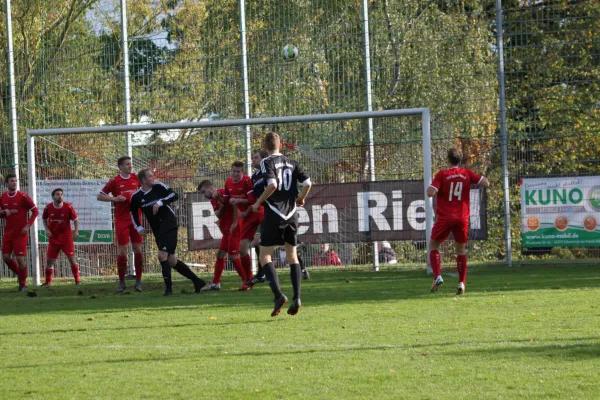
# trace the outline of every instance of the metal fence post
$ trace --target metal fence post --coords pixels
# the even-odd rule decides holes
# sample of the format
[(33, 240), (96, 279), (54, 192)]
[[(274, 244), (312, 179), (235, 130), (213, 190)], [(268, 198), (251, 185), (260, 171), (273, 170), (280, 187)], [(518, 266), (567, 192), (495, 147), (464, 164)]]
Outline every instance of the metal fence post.
[(5, 0), (6, 16), (7, 41), (8, 59), (8, 71), (10, 103), (10, 115), (12, 139), (13, 156), (14, 172), (17, 177), (17, 189), (20, 189), (19, 153), (18, 138), (18, 126), (16, 99), (15, 77), (14, 62), (14, 56), (11, 9), (11, 0)]
[[(369, 25), (368, 0), (362, 0), (363, 37), (364, 65), (365, 73), (366, 107), (367, 111), (372, 111), (372, 99), (371, 76), (370, 47), (370, 39), (369, 35), (370, 31)], [(368, 127), (369, 159), (368, 160), (370, 172), (370, 181), (376, 181), (375, 168), (375, 156), (373, 119), (369, 117), (367, 121)], [(373, 248), (372, 252), (373, 256), (373, 271), (379, 271), (379, 264), (378, 243), (373, 241)]]
[(504, 220), (504, 235), (506, 250), (506, 262), (508, 266), (512, 266), (512, 239), (511, 228), (510, 205), (510, 193), (508, 163), (508, 150), (506, 122), (505, 85), (503, 49), (503, 24), (502, 1), (496, 0), (496, 33), (498, 57), (498, 73), (499, 95), (500, 119), (501, 147), (502, 178), (503, 186)]
[[(27, 146), (28, 178), (28, 189), (30, 197), (35, 201), (37, 194), (37, 188), (35, 164), (35, 137), (28, 134), (27, 137)], [(40, 286), (40, 265), (39, 254), (38, 231), (38, 224), (39, 218), (36, 218), (33, 223), (32, 228), (32, 233), (30, 237), (31, 247), (32, 275), (34, 286)]]

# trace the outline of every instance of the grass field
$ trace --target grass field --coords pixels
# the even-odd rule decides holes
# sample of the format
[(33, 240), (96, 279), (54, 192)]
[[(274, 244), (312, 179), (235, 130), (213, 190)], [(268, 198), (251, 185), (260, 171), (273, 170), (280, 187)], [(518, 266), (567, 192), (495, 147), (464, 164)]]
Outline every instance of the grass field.
[[(192, 288), (185, 281), (176, 281), (176, 297), (162, 298), (162, 284), (156, 276), (146, 282), (144, 294), (113, 295), (115, 283), (92, 283), (81, 286), (82, 294), (70, 283), (36, 291), (39, 296), (32, 298), (16, 293), (16, 285), (5, 281), (0, 288), (0, 399), (45, 398), (111, 399), (124, 398), (167, 399), (232, 398), (318, 398), (329, 399), (370, 398), (417, 399), (486, 398), (599, 398), (600, 382), (600, 265), (548, 265), (532, 267), (499, 268), (471, 267), (465, 297), (454, 296), (455, 278), (449, 277), (438, 294), (429, 293), (430, 280), (422, 271), (358, 272), (314, 271), (303, 289), (304, 306), (298, 316), (270, 318), (271, 296), (266, 284), (244, 294), (233, 290), (238, 280), (231, 274), (224, 279), (224, 287), (233, 289), (196, 296), (180, 292)], [(281, 274), (284, 290), (290, 293), (289, 276)]]

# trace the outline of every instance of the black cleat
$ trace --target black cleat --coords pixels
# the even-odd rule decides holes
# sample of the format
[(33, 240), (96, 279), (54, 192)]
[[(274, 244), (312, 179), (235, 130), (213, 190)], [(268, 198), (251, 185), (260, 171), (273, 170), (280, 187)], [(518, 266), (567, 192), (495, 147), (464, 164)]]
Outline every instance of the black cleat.
[(164, 296), (172, 296), (173, 294), (172, 288), (169, 288), (165, 290)]
[(304, 280), (306, 280), (310, 279), (310, 275), (307, 269), (303, 269), (301, 272)]
[(204, 287), (208, 284), (203, 280), (199, 278), (198, 279), (194, 281), (194, 283), (195, 293), (199, 293), (202, 289)]
[(276, 317), (280, 312), (283, 306), (288, 303), (288, 299), (285, 295), (281, 295), (278, 299), (274, 300), (274, 308), (271, 314), (272, 317)]
[(266, 276), (264, 275), (255, 275), (253, 278), (245, 282), (246, 285), (250, 286), (254, 286), (255, 284), (262, 283), (266, 282)]
[(296, 299), (292, 301), (287, 311), (287, 314), (292, 315), (292, 316), (297, 315), (301, 306), (301, 301), (300, 299)]

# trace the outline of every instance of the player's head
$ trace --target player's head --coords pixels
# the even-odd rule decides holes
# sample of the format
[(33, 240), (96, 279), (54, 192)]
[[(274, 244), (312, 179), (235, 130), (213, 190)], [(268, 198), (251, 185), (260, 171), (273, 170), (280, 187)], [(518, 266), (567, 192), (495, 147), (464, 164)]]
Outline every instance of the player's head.
[(281, 147), (281, 140), (280, 135), (274, 132), (270, 132), (265, 135), (263, 142), (263, 149), (269, 153), (269, 154), (278, 153)]
[(230, 175), (234, 182), (239, 182), (242, 178), (244, 174), (244, 163), (240, 161), (236, 161), (232, 163), (231, 171), (231, 175)]
[(153, 184), (154, 186), (155, 181), (153, 173), (150, 169), (143, 169), (138, 172), (137, 176), (141, 186), (151, 187)]
[(118, 159), (118, 167), (121, 173), (127, 175), (132, 173), (133, 167), (132, 158), (128, 156), (123, 156)]
[(62, 189), (61, 188), (57, 188), (53, 190), (51, 195), (54, 202), (59, 204), (63, 202), (63, 197), (64, 193)]
[(328, 243), (324, 243), (320, 245), (320, 248), (322, 252), (326, 252), (329, 251), (329, 245)]
[(10, 191), (14, 191), (17, 189), (17, 185), (18, 181), (17, 177), (14, 173), (10, 173), (5, 176), (5, 186), (6, 184), (8, 190)]
[(462, 155), (461, 151), (457, 148), (450, 148), (448, 151), (447, 156), (447, 160), (449, 165), (453, 167), (459, 165), (462, 161)]
[(213, 183), (209, 180), (204, 180), (198, 185), (197, 189), (204, 197), (208, 199), (212, 199), (213, 197), (214, 187)]
[(252, 164), (253, 168), (258, 169), (260, 168), (260, 164), (262, 159), (267, 157), (268, 155), (265, 150), (261, 149), (255, 151), (252, 157)]

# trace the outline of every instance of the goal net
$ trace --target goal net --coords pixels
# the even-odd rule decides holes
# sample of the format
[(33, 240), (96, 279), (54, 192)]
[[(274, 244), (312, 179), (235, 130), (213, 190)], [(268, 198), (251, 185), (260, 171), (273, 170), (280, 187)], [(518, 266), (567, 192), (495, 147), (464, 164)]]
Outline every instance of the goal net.
[[(111, 204), (97, 201), (96, 196), (108, 180), (118, 174), (117, 158), (131, 153), (135, 171), (151, 167), (156, 178), (174, 188), (181, 196), (175, 207), (180, 226), (178, 253), (190, 265), (212, 269), (220, 235), (212, 209), (196, 190), (197, 183), (209, 178), (220, 188), (229, 176), (232, 162), (240, 160), (247, 164), (247, 172), (251, 172), (250, 156), (260, 145), (266, 132), (275, 131), (282, 135), (284, 153), (300, 162), (315, 184), (304, 208), (299, 209), (299, 241), (303, 243), (302, 254), (307, 265), (324, 265), (322, 259), (333, 251), (344, 265), (377, 265), (377, 251), (390, 247), (396, 252), (396, 264), (426, 264), (426, 237), (433, 220), (431, 203), (424, 195), (433, 167), (438, 167), (445, 156), (446, 142), (431, 142), (429, 138), (429, 111), (425, 109), (368, 112), (239, 120), (204, 120), (200, 122), (35, 130), (28, 131), (28, 155), (29, 191), (41, 209), (51, 201), (50, 191), (59, 186), (64, 189), (65, 201), (73, 203), (80, 217), (80, 237), (76, 239), (76, 253), (83, 276), (113, 276), (116, 272), (116, 242)], [(46, 261), (47, 240), (40, 220), (34, 228), (31, 242), (33, 273), (37, 280)], [(147, 272), (160, 272), (154, 241), (150, 235), (144, 242)], [(68, 271), (68, 264), (61, 258), (56, 269)], [(368, 118), (373, 120), (373, 131), (369, 132)], [(375, 174), (375, 181), (371, 181), (371, 169)]]

